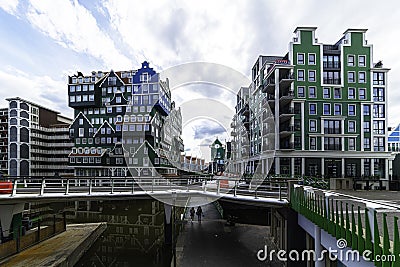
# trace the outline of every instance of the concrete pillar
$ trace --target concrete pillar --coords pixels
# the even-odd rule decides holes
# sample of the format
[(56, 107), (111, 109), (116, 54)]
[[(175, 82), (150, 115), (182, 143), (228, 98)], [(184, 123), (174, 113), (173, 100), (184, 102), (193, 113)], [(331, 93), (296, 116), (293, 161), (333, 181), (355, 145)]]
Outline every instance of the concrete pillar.
[(345, 160), (343, 157), (341, 160), (341, 177), (345, 177)]
[(364, 176), (364, 160), (362, 157), (361, 162), (361, 170), (360, 175), (363, 176)]
[(321, 158), (321, 175), (324, 179), (325, 171), (325, 167), (324, 162), (325, 164), (325, 158)]
[(19, 203), (17, 204), (0, 205), (0, 220), (2, 232), (4, 237), (8, 237), (10, 233), (11, 223), (12, 223), (13, 215), (23, 212), (24, 208), (24, 203)]
[[(385, 162), (385, 180), (389, 180), (389, 161), (386, 157)], [(387, 188), (388, 190), (388, 185)]]
[(325, 265), (325, 260), (323, 259), (318, 259), (321, 257), (323, 248), (321, 244), (321, 230), (319, 226), (315, 225), (314, 226), (314, 240), (315, 252), (316, 256), (315, 267), (324, 267)]

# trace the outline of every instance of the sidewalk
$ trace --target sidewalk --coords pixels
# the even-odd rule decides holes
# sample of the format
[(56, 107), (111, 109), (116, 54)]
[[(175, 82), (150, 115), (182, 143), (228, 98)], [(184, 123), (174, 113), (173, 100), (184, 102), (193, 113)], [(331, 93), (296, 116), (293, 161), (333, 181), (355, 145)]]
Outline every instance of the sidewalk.
[(190, 222), (190, 216), (186, 214), (188, 221), (183, 232), (178, 240), (177, 251), (181, 255), (177, 257), (178, 266), (187, 267), (207, 266), (208, 267), (216, 266), (221, 267), (227, 266), (231, 267), (238, 266), (283, 266), (277, 263), (262, 262), (258, 260), (256, 255), (259, 250), (264, 248), (264, 245), (270, 243), (267, 239), (269, 227), (265, 226), (261, 226), (238, 224), (232, 227), (225, 225), (226, 221), (221, 219), (220, 214), (212, 203), (202, 207), (204, 214), (202, 222), (198, 222), (196, 217), (193, 223)]

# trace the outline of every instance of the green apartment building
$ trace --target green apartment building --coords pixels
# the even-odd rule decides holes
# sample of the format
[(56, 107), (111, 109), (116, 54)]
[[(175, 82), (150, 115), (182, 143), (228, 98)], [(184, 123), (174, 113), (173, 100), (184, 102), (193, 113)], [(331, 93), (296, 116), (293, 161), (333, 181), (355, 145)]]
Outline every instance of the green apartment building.
[[(373, 47), (365, 40), (366, 29), (348, 29), (335, 45), (319, 43), (315, 33), (316, 27), (298, 27), (295, 31), (295, 36), (289, 44), (289, 51), (284, 57), (268, 56), (260, 56), (253, 67), (252, 74), (253, 81), (249, 89), (250, 122), (259, 117), (256, 135), (253, 131), (254, 127), (250, 127), (250, 159), (244, 172), (252, 173), (257, 165), (261, 164), (263, 173), (269, 173), (263, 166), (269, 166), (267, 160), (263, 158), (263, 153), (270, 142), (274, 142), (275, 157), (269, 174), (284, 174), (289, 176), (350, 177), (377, 176), (383, 179), (388, 179), (391, 171), (391, 154), (387, 148), (387, 99), (388, 69), (383, 67), (381, 62), (373, 63)], [(261, 106), (265, 109), (268, 104), (275, 120), (274, 138), (270, 138), (271, 129), (265, 129), (265, 118), (259, 115)]]

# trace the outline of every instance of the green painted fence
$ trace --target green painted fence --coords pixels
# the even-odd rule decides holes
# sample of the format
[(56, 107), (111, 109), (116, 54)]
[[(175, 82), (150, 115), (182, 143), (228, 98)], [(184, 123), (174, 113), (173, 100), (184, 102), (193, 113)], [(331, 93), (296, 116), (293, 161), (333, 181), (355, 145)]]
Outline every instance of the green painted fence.
[[(359, 251), (361, 256), (365, 250), (372, 251), (373, 259), (382, 258), (382, 255), (387, 258), (395, 258), (396, 260), (392, 262), (387, 261), (383, 262), (377, 261), (374, 262), (375, 266), (380, 267), (400, 267), (400, 240), (398, 226), (398, 218), (394, 216), (394, 225), (393, 242), (389, 242), (389, 235), (387, 223), (387, 214), (374, 212), (373, 219), (374, 223), (373, 240), (371, 226), (369, 222), (369, 210), (365, 208), (365, 217), (363, 223), (361, 215), (361, 209), (358, 205), (355, 210), (353, 203), (349, 210), (349, 204), (342, 201), (327, 197), (323, 194), (318, 194), (314, 192), (305, 191), (302, 186), (295, 187), (292, 185), (290, 189), (290, 206), (296, 211), (323, 229), (337, 239), (346, 239), (348, 247)], [(383, 224), (379, 228), (377, 222), (379, 214), (383, 219)]]

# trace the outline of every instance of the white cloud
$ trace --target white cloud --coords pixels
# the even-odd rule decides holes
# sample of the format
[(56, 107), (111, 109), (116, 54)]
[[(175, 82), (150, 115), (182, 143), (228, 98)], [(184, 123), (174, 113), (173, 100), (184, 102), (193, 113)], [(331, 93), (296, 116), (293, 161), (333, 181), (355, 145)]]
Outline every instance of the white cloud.
[(19, 97), (36, 103), (54, 110), (59, 111), (63, 114), (70, 117), (73, 115), (72, 109), (68, 108), (68, 104), (65, 95), (67, 95), (67, 88), (64, 80), (55, 80), (47, 76), (37, 76), (23, 72), (8, 65), (5, 70), (0, 70), (0, 83), (3, 89), (0, 92), (0, 107), (6, 107), (8, 102), (4, 99), (12, 97)]
[(19, 3), (19, 0), (1, 0), (0, 3), (0, 8), (1, 8), (8, 13), (14, 15), (16, 15), (17, 8)]
[(132, 61), (117, 50), (111, 37), (104, 33), (99, 27), (96, 20), (90, 12), (76, 1), (61, 0), (56, 2), (49, 0), (30, 0), (30, 5), (26, 13), (26, 17), (31, 24), (41, 32), (47, 35), (61, 45), (65, 47), (81, 53), (85, 53), (91, 56), (101, 59), (107, 67), (126, 69), (132, 68)]

